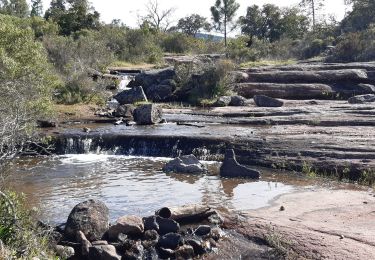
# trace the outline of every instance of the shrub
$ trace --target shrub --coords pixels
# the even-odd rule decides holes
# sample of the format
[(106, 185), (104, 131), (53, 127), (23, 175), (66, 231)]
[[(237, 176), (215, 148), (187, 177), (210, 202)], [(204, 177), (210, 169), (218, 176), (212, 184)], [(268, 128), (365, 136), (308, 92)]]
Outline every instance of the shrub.
[(375, 60), (375, 28), (371, 28), (364, 31), (344, 34), (343, 36), (339, 38), (338, 43), (333, 52), (332, 55), (327, 58), (327, 61), (334, 62), (341, 62), (364, 61), (371, 61)]
[(227, 51), (228, 57), (232, 59), (237, 63), (241, 63), (250, 61), (254, 61), (258, 60), (261, 55), (261, 51), (255, 46), (254, 41), (251, 47), (248, 47), (249, 39), (248, 37), (239, 37), (234, 39), (230, 39), (227, 47)]
[(169, 33), (165, 35), (164, 36), (161, 45), (163, 49), (165, 52), (174, 53), (187, 53), (191, 51), (194, 47), (191, 43), (192, 43), (191, 37), (181, 33)]

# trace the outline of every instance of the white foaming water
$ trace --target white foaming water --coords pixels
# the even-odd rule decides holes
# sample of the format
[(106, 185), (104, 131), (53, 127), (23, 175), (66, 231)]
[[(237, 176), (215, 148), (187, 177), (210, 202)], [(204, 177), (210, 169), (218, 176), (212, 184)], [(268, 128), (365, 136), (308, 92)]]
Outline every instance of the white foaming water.
[(81, 165), (101, 162), (105, 162), (111, 159), (131, 160), (142, 159), (146, 159), (150, 161), (161, 162), (166, 162), (171, 160), (171, 158), (163, 157), (153, 157), (135, 156), (117, 155), (103, 154), (87, 153), (85, 154), (69, 154), (61, 156), (58, 156), (57, 159), (61, 161), (64, 164), (81, 164)]
[(127, 87), (130, 82), (132, 79), (132, 77), (127, 75), (123, 75), (125, 76), (122, 76), (122, 79), (119, 84), (118, 88), (119, 92), (126, 90), (127, 90), (131, 89)]

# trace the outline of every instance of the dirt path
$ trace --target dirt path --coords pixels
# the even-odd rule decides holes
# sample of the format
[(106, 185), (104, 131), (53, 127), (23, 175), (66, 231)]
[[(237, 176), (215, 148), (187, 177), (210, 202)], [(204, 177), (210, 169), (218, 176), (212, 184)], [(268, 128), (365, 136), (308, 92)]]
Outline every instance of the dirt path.
[[(250, 237), (266, 238), (274, 242), (286, 245), (290, 258), (305, 259), (375, 259), (375, 195), (374, 191), (328, 190), (319, 190), (306, 191), (285, 195), (276, 200), (271, 207), (250, 212), (246, 214), (248, 220), (236, 228), (238, 232)], [(279, 210), (283, 206), (285, 211)]]

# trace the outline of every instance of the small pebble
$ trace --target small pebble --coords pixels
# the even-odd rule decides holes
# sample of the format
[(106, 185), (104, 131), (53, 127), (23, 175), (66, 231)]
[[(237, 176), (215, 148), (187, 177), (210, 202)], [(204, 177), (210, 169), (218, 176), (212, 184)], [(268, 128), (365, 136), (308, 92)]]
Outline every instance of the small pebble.
[(285, 207), (283, 206), (281, 206), (280, 209), (280, 211), (285, 211)]

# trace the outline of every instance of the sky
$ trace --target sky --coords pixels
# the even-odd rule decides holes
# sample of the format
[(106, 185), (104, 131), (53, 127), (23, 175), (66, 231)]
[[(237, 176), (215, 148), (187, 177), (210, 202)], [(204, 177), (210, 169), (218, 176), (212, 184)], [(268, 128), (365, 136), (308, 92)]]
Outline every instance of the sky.
[[(101, 15), (101, 19), (105, 22), (109, 23), (114, 19), (119, 19), (129, 27), (135, 27), (139, 24), (137, 23), (139, 15), (144, 15), (145, 7), (149, 0), (90, 0), (93, 6)], [(158, 0), (159, 3), (162, 9), (165, 9), (173, 7), (175, 10), (172, 20), (177, 22), (179, 18), (195, 13), (206, 17), (210, 17), (210, 7), (214, 4), (215, 0)], [(254, 5), (252, 4), (262, 5), (268, 3), (274, 4), (282, 7), (297, 5), (302, 0), (236, 0), (241, 5), (237, 15), (245, 15), (247, 6)], [(341, 20), (345, 13), (344, 0), (326, 0), (326, 5), (322, 12), (326, 14), (331, 14), (335, 15), (337, 19)], [(50, 0), (43, 0), (45, 10), (49, 7)]]

